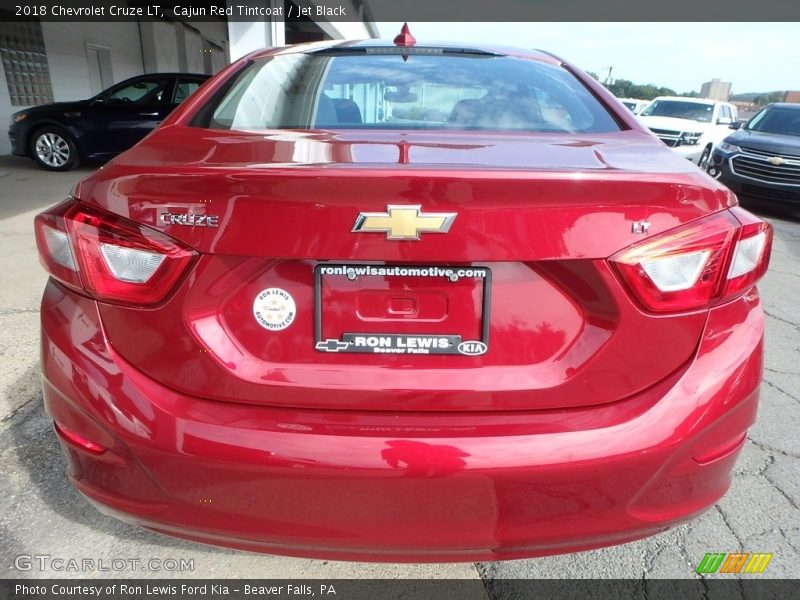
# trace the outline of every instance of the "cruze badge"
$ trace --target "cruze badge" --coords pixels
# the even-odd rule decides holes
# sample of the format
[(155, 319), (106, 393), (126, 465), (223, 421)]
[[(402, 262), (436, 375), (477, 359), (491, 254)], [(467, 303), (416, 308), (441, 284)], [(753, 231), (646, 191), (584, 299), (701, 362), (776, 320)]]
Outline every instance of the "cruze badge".
[(219, 227), (219, 217), (215, 215), (208, 215), (189, 213), (178, 213), (162, 212), (159, 216), (160, 223), (164, 225), (178, 225), (202, 227)]
[(361, 212), (356, 219), (352, 232), (362, 233), (366, 232), (385, 233), (388, 240), (420, 240), (420, 233), (447, 233), (456, 217), (456, 213), (422, 213), (420, 205), (387, 205), (387, 212)]

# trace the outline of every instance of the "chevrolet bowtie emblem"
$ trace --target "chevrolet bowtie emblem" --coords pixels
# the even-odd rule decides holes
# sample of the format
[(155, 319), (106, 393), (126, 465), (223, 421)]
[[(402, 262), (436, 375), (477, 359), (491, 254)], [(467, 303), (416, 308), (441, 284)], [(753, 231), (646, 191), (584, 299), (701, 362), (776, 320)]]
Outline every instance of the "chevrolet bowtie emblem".
[(778, 156), (774, 156), (767, 159), (767, 161), (776, 166), (782, 165), (785, 161), (782, 157)]
[(363, 212), (358, 215), (352, 230), (354, 232), (385, 232), (388, 240), (419, 240), (421, 233), (447, 233), (456, 217), (456, 213), (422, 213), (420, 205), (388, 205), (386, 213), (370, 212)]

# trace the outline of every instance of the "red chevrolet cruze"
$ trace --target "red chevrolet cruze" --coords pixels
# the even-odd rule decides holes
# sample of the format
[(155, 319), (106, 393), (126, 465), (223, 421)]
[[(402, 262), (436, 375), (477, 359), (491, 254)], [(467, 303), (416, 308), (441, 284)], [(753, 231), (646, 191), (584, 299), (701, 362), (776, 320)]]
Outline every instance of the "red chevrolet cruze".
[(755, 285), (768, 267), (771, 226), (738, 207), (734, 194), (664, 146), (597, 82), (548, 53), (501, 48), (421, 45), (405, 34), (392, 43), (370, 41), (304, 45), (256, 52), (234, 63), (189, 99), (145, 140), (81, 182), (66, 201), (36, 217), (36, 236), (42, 261), (51, 276), (41, 305), (44, 399), (69, 460), (69, 479), (101, 510), (159, 532), (230, 547), (303, 556), (396, 561), (487, 560), (567, 552), (619, 543), (660, 532), (705, 510), (722, 496), (756, 411), (762, 372), (763, 311)]

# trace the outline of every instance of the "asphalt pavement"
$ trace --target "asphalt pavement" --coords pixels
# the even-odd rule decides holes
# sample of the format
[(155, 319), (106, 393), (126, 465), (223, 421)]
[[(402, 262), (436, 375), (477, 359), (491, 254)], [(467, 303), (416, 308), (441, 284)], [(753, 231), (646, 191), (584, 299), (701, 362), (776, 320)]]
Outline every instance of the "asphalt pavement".
[[(36, 212), (63, 199), (88, 169), (64, 173), (44, 172), (25, 159), (0, 156), (0, 394), (0, 497), (0, 578), (103, 577), (326, 578), (570, 578), (617, 578), (643, 580), (697, 577), (694, 570), (707, 552), (770, 552), (775, 554), (767, 570), (772, 578), (798, 578), (800, 566), (800, 219), (767, 216), (776, 229), (771, 268), (760, 286), (767, 317), (765, 373), (758, 420), (739, 459), (731, 491), (713, 508), (690, 523), (642, 541), (594, 551), (536, 559), (474, 564), (389, 564), (306, 560), (226, 550), (165, 537), (109, 518), (98, 512), (70, 486), (65, 475), (65, 462), (42, 406), (38, 360), (38, 307), (46, 276), (37, 259), (32, 226)], [(62, 558), (124, 559), (129, 566), (121, 570), (78, 572), (54, 570), (47, 560), (25, 560), (32, 555)], [(141, 572), (141, 562), (155, 559), (170, 567), (182, 561), (186, 568)], [(495, 598), (491, 584), (486, 593)]]

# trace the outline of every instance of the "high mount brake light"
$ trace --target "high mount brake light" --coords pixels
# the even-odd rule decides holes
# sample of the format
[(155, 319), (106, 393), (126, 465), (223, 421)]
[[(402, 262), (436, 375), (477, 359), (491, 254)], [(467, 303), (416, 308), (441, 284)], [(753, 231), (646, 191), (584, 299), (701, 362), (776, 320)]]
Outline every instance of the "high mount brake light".
[(639, 243), (616, 254), (609, 259), (640, 303), (648, 310), (655, 312), (673, 312), (697, 309), (728, 300), (747, 291), (763, 276), (768, 266), (772, 236), (772, 226), (739, 207), (712, 215)]
[(196, 253), (163, 233), (110, 213), (69, 200), (37, 216), (35, 223), (37, 244), (41, 262), (52, 276), (66, 285), (102, 301), (147, 306), (159, 303), (168, 295), (196, 257)]

